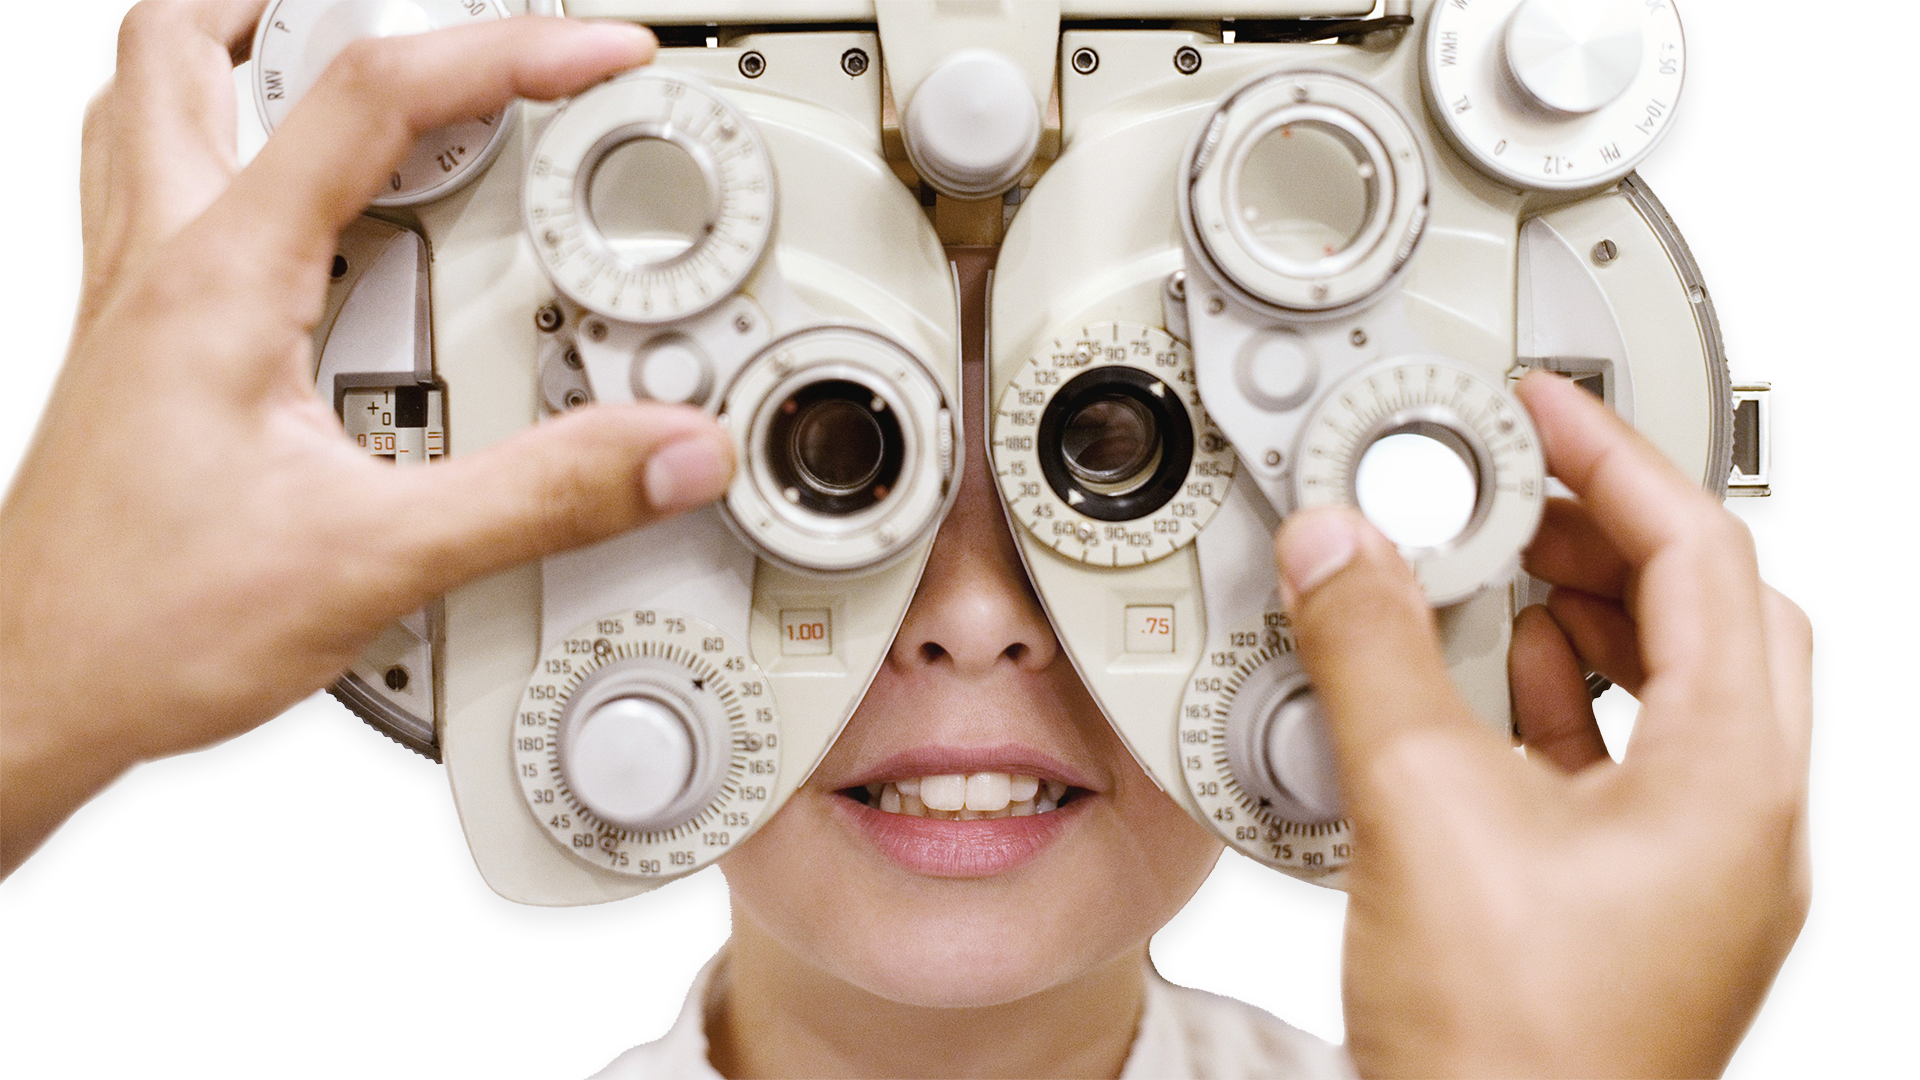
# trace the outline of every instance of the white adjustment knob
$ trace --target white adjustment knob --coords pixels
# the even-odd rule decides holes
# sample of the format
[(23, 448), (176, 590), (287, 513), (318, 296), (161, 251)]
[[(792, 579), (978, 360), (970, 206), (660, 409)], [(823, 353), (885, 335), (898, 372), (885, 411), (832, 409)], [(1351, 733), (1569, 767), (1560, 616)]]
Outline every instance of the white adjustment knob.
[(1615, 102), (1631, 88), (1639, 74), (1645, 55), (1645, 40), (1632, 3), (1619, 0), (1525, 0), (1514, 14), (1504, 39), (1508, 68), (1526, 93), (1552, 110), (1579, 115), (1594, 113)]
[(697, 747), (685, 720), (665, 703), (645, 697), (619, 697), (598, 706), (576, 721), (561, 746), (561, 767), (569, 788), (587, 809), (608, 823), (638, 829), (655, 827), (664, 811), (677, 802), (695, 775)]
[(972, 48), (955, 52), (934, 69), (914, 93), (905, 113), (903, 132), (910, 157), (923, 178), (938, 191), (961, 199), (981, 199), (997, 195), (1013, 185), (1027, 169), (1037, 152), (1041, 130), (1039, 110), (1021, 69), (1009, 58), (992, 50)]
[(1289, 655), (1264, 662), (1247, 674), (1229, 704), (1225, 732), (1229, 765), (1241, 788), (1257, 802), (1262, 812), (1299, 825), (1329, 824), (1342, 819), (1342, 805), (1330, 733), (1319, 700)]
[(637, 397), (667, 403), (705, 404), (712, 385), (711, 366), (705, 354), (692, 339), (678, 334), (666, 334), (642, 347), (633, 367), (633, 388)]
[(1303, 689), (1284, 700), (1269, 723), (1264, 740), (1268, 769), (1277, 785), (1315, 823), (1337, 820), (1343, 815), (1336, 764), (1328, 724), (1317, 695), (1310, 690)]

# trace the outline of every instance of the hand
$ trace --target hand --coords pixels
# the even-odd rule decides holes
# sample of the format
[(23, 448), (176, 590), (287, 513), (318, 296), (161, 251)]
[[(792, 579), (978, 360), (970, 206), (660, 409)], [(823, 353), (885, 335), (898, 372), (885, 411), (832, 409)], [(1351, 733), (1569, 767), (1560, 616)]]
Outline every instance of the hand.
[(731, 449), (716, 424), (691, 409), (645, 406), (588, 408), (483, 451), (419, 469), (393, 469), (356, 450), (312, 387), (311, 328), (320, 316), (335, 242), (422, 133), (522, 97), (549, 99), (578, 92), (650, 58), (654, 41), (640, 28), (530, 18), (353, 45), (343, 53), (245, 171), (236, 170), (231, 63), (246, 50), (261, 5), (144, 3), (125, 20), (115, 81), (90, 107), (83, 140), (84, 295), (66, 366), (0, 514), (0, 771), (0, 874), (11, 870), (76, 807), (135, 762), (205, 746), (246, 731), (332, 681), (392, 620), (465, 581), (562, 549), (597, 540), (717, 497), (731, 473)]
[[(1297, 514), (1282, 531), (1277, 546), (1302, 660), (1328, 710), (1355, 837), (1345, 949), (1345, 1008), (1350, 1049), (1363, 1075), (1717, 1075), (1726, 1066), (1804, 922), (1810, 892), (1805, 815), (1811, 717), (1811, 629), (1801, 610), (1762, 583), (1746, 528), (1594, 399), (1562, 378), (1532, 375), (1519, 388), (1545, 443), (1550, 468), (1579, 498), (1552, 502), (1526, 568), (1555, 587), (1548, 604), (1520, 615), (1511, 652), (1511, 685), (1525, 760), (1477, 721), (1450, 682), (1423, 593), (1397, 551), (1355, 511)], [(1583, 683), (1583, 666), (1603, 673), (1643, 703), (1624, 762), (1608, 758)]]

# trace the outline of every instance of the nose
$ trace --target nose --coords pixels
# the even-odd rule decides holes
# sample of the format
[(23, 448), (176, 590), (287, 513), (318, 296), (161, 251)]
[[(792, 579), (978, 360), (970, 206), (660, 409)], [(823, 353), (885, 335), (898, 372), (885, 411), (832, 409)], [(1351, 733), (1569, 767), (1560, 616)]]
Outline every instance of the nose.
[(962, 292), (962, 336), (965, 461), (961, 486), (954, 507), (938, 533), (926, 571), (889, 656), (889, 665), (905, 671), (943, 668), (965, 678), (984, 678), (1004, 669), (1010, 673), (1043, 671), (1061, 658), (1060, 646), (1023, 568), (994, 488), (986, 448), (985, 404), (990, 388), (987, 376), (984, 321), (990, 253), (961, 249), (954, 259)]
[(1004, 664), (1023, 672), (1043, 671), (1060, 655), (1058, 642), (1023, 569), (995, 495), (988, 487), (986, 456), (975, 446), (982, 437), (978, 423), (966, 424), (970, 459), (956, 504), (939, 532), (925, 574), (892, 649), (889, 663), (904, 668), (949, 666), (956, 675), (973, 678), (989, 677)]

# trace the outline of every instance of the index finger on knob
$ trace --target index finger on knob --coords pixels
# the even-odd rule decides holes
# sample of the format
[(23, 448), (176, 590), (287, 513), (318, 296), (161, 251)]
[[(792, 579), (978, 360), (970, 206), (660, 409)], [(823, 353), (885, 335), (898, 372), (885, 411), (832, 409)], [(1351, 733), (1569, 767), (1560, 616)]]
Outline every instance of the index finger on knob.
[(1599, 401), (1564, 377), (1535, 371), (1522, 379), (1517, 390), (1542, 436), (1549, 470), (1573, 491), (1620, 556), (1633, 566), (1644, 565), (1655, 553), (1696, 532), (1705, 516), (1720, 513), (1720, 507), (1693, 481), (1688, 480), (1663, 454)]
[(313, 263), (331, 256), (338, 232), (367, 206), (424, 133), (498, 110), (516, 98), (549, 100), (577, 93), (650, 59), (655, 44), (651, 34), (636, 25), (518, 17), (417, 35), (357, 41), (341, 52), (233, 185), (233, 211), (238, 224), (256, 237), (264, 229), (288, 256)]

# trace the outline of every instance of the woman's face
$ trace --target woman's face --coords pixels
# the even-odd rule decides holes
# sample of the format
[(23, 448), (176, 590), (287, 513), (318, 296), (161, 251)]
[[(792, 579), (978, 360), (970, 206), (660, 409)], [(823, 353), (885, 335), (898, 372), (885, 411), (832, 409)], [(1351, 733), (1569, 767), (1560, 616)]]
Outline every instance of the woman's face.
[[(821, 766), (775, 817), (722, 863), (736, 912), (804, 964), (886, 999), (910, 1005), (969, 1007), (1011, 1002), (1080, 976), (1140, 946), (1181, 908), (1203, 881), (1221, 851), (1218, 842), (1150, 781), (1116, 736), (1079, 680), (1028, 584), (990, 483), (983, 447), (979, 364), (968, 364), (967, 467), (958, 501), (940, 532), (912, 607), (870, 691)], [(922, 778), (982, 773), (1013, 776), (1011, 796), (1023, 794), (1024, 776), (1040, 781), (1032, 815), (956, 820), (915, 816), (915, 802), (892, 794)], [(993, 778), (976, 782), (968, 797), (990, 808), (1005, 797)], [(948, 802), (952, 780), (923, 785), (924, 804)], [(1045, 810), (1050, 783), (1069, 787), (1057, 809)]]

